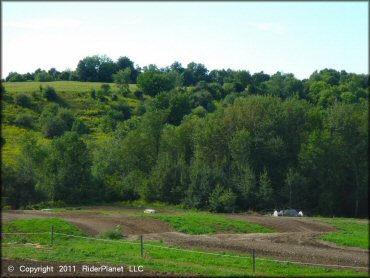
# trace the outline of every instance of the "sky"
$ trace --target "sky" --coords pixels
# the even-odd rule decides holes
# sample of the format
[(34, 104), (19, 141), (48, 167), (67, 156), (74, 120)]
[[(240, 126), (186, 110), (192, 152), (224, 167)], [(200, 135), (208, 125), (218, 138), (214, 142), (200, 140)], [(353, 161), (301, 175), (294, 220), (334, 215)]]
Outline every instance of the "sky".
[(2, 79), (13, 71), (21, 73), (32, 72), (39, 68), (47, 70), (54, 66), (57, 70), (74, 69), (82, 58), (93, 55), (107, 55), (115, 61), (121, 56), (126, 56), (141, 67), (152, 64), (162, 67), (168, 66), (178, 60), (184, 67), (191, 62), (203, 63), (209, 70), (220, 69), (248, 70), (252, 73), (263, 71), (269, 74), (277, 72), (292, 73), (299, 79), (308, 78), (314, 71), (329, 68), (357, 73), (368, 73), (368, 33), (368, 2), (180, 2), (2, 2)]

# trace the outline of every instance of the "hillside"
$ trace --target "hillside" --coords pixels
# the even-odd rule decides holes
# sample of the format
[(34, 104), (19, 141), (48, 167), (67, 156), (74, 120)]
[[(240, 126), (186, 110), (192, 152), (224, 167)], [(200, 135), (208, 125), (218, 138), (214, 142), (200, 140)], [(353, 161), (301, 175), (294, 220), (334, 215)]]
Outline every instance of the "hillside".
[[(111, 83), (64, 81), (42, 82), (3, 82), (2, 120), (3, 156), (3, 190), (7, 205), (16, 208), (32, 207), (35, 203), (46, 202), (49, 207), (55, 202), (71, 204), (128, 201), (159, 202), (218, 212), (257, 210), (270, 210), (274, 208), (291, 207), (325, 215), (367, 216), (368, 148), (368, 76), (335, 71), (326, 69), (312, 74), (309, 79), (299, 80), (291, 74), (276, 73), (270, 76), (263, 73), (250, 74), (246, 71), (206, 71), (201, 64), (189, 64), (186, 70), (147, 68), (136, 76), (137, 84), (125, 87), (127, 83)], [(193, 72), (190, 80), (186, 71)]]
[[(106, 138), (107, 136), (99, 127), (99, 118), (107, 112), (112, 104), (118, 101), (122, 101), (126, 103), (134, 110), (138, 104), (143, 101), (133, 97), (127, 98), (119, 95), (117, 86), (113, 83), (86, 82), (70, 81), (53, 81), (51, 82), (7, 82), (3, 84), (7, 94), (3, 101), (2, 109), (3, 113), (2, 130), (2, 136), (7, 142), (2, 149), (4, 162), (13, 164), (16, 159), (16, 155), (20, 153), (20, 145), (21, 135), (27, 133), (33, 133), (40, 144), (47, 144), (50, 140), (42, 137), (41, 127), (37, 121), (41, 114), (43, 108), (50, 103), (42, 95), (42, 90), (50, 86), (54, 88), (59, 98), (56, 102), (60, 106), (71, 110), (76, 117), (82, 120), (91, 131), (90, 134), (85, 135), (84, 139), (88, 142)], [(91, 97), (91, 90), (99, 91), (103, 84), (107, 84), (111, 87), (105, 102), (102, 103)], [(28, 107), (20, 106), (15, 103), (16, 94), (25, 93), (31, 97), (31, 105)], [(32, 117), (32, 128), (28, 128), (16, 123), (17, 115), (28, 115)], [(137, 85), (131, 85), (130, 89), (135, 90)], [(114, 101), (111, 98), (116, 95), (118, 99)]]

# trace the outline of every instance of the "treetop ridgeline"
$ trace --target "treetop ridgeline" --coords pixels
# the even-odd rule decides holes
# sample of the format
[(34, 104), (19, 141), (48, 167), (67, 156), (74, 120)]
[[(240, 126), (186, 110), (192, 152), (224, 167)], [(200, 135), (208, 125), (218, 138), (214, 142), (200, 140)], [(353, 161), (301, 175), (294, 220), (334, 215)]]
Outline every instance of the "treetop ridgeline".
[[(368, 112), (369, 76), (330, 69), (315, 71), (307, 79), (299, 80), (292, 74), (277, 73), (270, 75), (261, 72), (252, 74), (243, 70), (208, 70), (203, 64), (191, 63), (184, 67), (177, 61), (165, 69), (152, 65), (140, 68), (127, 57), (121, 57), (115, 62), (106, 56), (91, 56), (80, 60), (75, 71), (37, 70), (31, 74), (10, 73), (2, 85), (2, 149), (4, 158), (2, 162), (2, 186), (7, 205), (16, 208), (35, 206), (41, 202), (66, 203), (70, 204), (143, 200), (181, 205), (185, 207), (221, 212), (274, 209), (290, 207), (321, 215), (368, 216)], [(59, 89), (58, 83), (71, 83), (74, 87), (68, 91), (65, 87)], [(36, 81), (49, 83), (24, 82), (18, 88), (11, 85), (21, 81)], [(53, 82), (49, 81), (84, 81), (80, 82)]]

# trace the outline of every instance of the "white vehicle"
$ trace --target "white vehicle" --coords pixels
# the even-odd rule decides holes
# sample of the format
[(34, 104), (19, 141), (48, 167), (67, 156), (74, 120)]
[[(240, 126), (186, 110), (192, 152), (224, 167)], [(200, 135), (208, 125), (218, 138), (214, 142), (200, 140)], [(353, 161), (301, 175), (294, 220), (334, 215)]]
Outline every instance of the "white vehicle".
[(280, 210), (279, 212), (275, 210), (273, 216), (284, 216), (299, 217), (303, 217), (303, 212), (301, 211), (298, 212), (297, 210), (293, 209), (287, 209), (285, 210)]
[(146, 209), (145, 208), (144, 213), (155, 213), (155, 210), (153, 209)]

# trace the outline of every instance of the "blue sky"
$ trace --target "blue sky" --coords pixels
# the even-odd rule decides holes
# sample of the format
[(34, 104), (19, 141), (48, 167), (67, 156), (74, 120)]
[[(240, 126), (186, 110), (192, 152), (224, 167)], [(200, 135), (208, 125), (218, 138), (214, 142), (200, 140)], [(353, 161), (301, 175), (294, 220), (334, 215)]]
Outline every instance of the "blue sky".
[(156, 64), (161, 67), (167, 66), (177, 60), (185, 66), (192, 61), (205, 64), (209, 70), (227, 68), (248, 70), (252, 73), (262, 71), (270, 74), (280, 71), (293, 74), (300, 79), (308, 77), (315, 70), (330, 68), (358, 73), (368, 73), (368, 2), (362, 2), (226, 2), (138, 2), (55, 2), (2, 2), (3, 19), (2, 58), (2, 78), (11, 71), (32, 72), (37, 68), (48, 69), (55, 66), (58, 70), (75, 69), (79, 60), (84, 57), (96, 54), (106, 54), (114, 60), (121, 56), (127, 56), (137, 64), (141, 66)]

